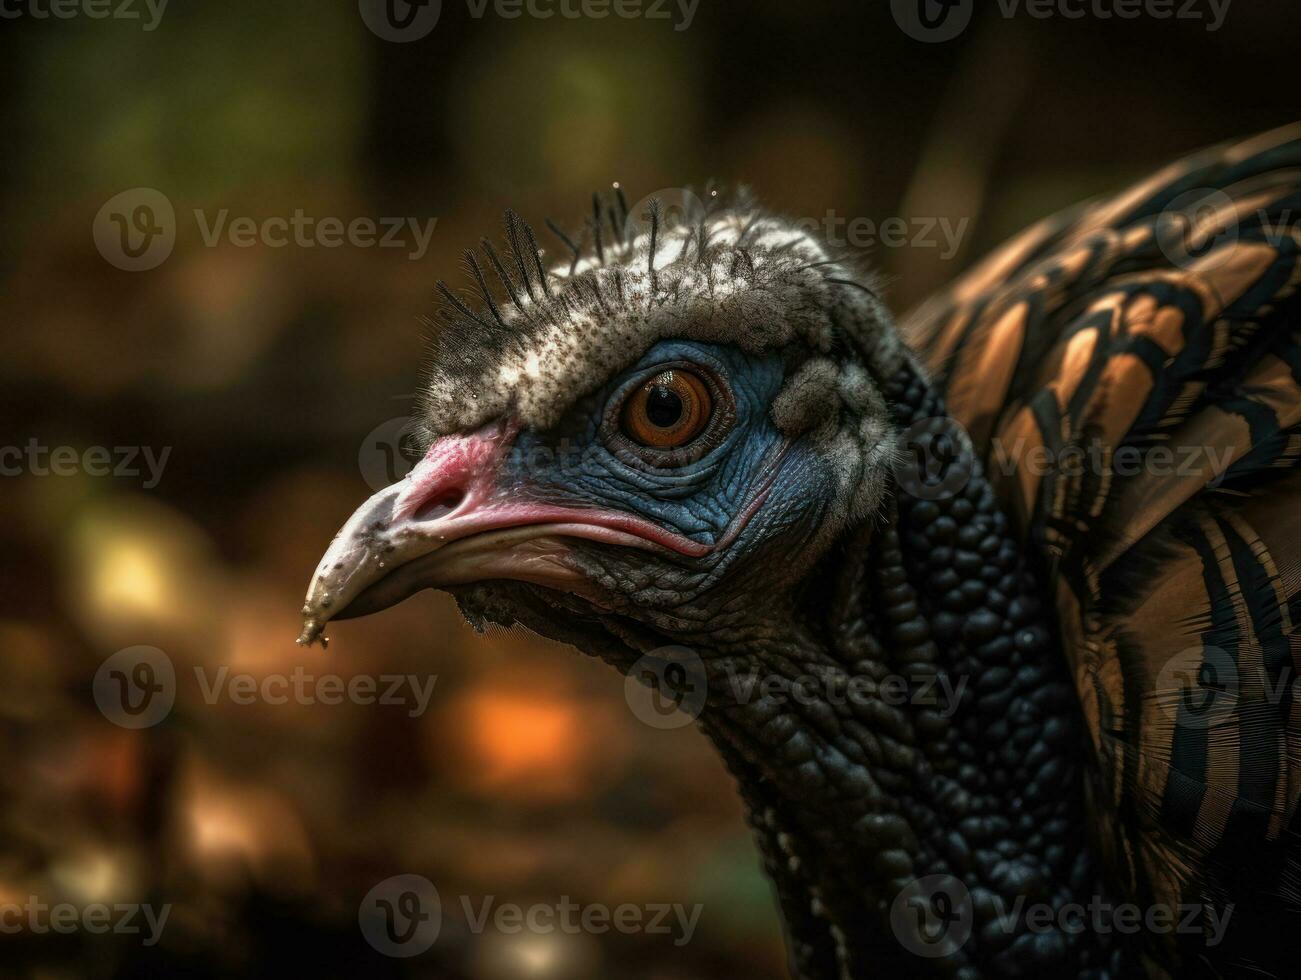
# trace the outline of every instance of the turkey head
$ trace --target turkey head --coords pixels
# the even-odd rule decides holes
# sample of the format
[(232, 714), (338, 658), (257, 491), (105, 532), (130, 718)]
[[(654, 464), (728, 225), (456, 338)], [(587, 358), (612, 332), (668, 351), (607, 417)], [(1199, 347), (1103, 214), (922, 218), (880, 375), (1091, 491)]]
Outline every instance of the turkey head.
[(442, 287), (447, 304), (419, 417), (428, 451), (407, 478), (372, 497), (342, 529), (311, 582), (304, 639), (313, 639), (330, 619), (371, 613), (428, 586), (453, 590), (471, 621), (522, 622), (621, 662), (665, 643), (741, 643), (753, 632), (782, 633), (796, 614), (798, 585), (845, 529), (876, 513), (884, 500), (896, 432), (883, 395), (883, 379), (897, 372), (905, 356), (867, 277), (834, 263), (814, 241), (778, 220), (745, 208), (714, 213), (697, 225), (649, 229), (563, 271), (544, 272), (529, 227), (508, 214), (513, 276), (486, 241), (483, 261), (499, 278), (505, 303), (493, 298), (474, 253), (468, 255), (483, 290), (479, 312)]

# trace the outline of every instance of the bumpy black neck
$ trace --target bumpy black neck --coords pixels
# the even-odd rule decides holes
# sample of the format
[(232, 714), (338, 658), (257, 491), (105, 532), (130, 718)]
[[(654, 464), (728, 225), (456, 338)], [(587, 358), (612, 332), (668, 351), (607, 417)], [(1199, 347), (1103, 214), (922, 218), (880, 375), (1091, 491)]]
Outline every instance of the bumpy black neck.
[[(1121, 968), (1107, 936), (1058, 928), (1063, 905), (1088, 902), (1102, 888), (1085, 834), (1084, 744), (1077, 700), (1056, 637), (1048, 584), (1025, 553), (968, 446), (960, 441), (948, 465), (969, 469), (946, 490), (913, 492), (898, 485), (888, 514), (844, 543), (815, 576), (793, 626), (759, 631), (740, 648), (713, 652), (709, 690), (736, 689), (738, 672), (764, 675), (768, 683), (705, 713), (702, 723), (740, 782), (768, 871), (778, 887), (797, 975), (808, 978), (876, 976), (1108, 976)], [(907, 368), (890, 380), (887, 394), (901, 430), (946, 435), (943, 404), (922, 378)], [(1050, 926), (1026, 927), (1030, 909), (1052, 909)]]

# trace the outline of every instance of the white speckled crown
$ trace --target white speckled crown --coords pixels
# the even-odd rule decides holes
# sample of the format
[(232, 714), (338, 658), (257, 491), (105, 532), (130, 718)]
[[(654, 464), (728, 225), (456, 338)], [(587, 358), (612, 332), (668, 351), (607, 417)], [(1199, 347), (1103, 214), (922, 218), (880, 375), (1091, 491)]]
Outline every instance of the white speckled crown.
[[(869, 275), (829, 255), (823, 245), (791, 223), (745, 203), (701, 213), (698, 221), (666, 228), (653, 201), (648, 229), (619, 234), (628, 224), (621, 194), (615, 207), (596, 203), (591, 251), (583, 252), (562, 234), (574, 257), (569, 266), (545, 270), (532, 230), (513, 212), (506, 213), (509, 270), (486, 239), (480, 243), (506, 297), (494, 297), (475, 252), (465, 253), (484, 305), (474, 310), (439, 282), (444, 300), (423, 399), (423, 422), (429, 438), (472, 430), (497, 417), (512, 416), (523, 426), (546, 430), (571, 404), (638, 360), (656, 342), (672, 338), (733, 345), (749, 353), (784, 352), (795, 366), (771, 408), (774, 424), (791, 437), (806, 431), (834, 461), (852, 512), (875, 503), (874, 459), (888, 465), (894, 442), (878, 380), (893, 372), (907, 355)], [(600, 232), (607, 214), (617, 240), (603, 244)]]

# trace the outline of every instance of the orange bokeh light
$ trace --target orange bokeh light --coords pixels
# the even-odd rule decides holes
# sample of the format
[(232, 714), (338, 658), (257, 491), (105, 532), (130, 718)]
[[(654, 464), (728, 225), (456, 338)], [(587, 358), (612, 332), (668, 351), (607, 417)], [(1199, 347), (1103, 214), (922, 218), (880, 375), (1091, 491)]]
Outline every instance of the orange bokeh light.
[(581, 754), (589, 741), (581, 736), (579, 704), (562, 696), (498, 690), (477, 692), (466, 697), (459, 713), (464, 717), (466, 780), (477, 789), (489, 791), (508, 791), (531, 796), (568, 796), (583, 789), (590, 761)]

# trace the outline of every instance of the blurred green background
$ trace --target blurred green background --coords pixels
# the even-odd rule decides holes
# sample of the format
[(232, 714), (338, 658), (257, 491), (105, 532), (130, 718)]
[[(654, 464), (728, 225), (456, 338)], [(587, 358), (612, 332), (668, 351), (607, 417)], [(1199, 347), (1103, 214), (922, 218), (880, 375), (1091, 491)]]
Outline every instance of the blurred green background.
[[(989, 3), (959, 40), (925, 45), (903, 34), (885, 3), (701, 0), (685, 30), (681, 7), (667, 5), (668, 19), (472, 18), (465, 3), (444, 0), (438, 26), (419, 42), (393, 44), (367, 29), (355, 0), (193, 1), (168, 5), (153, 30), (126, 18), (0, 19), (0, 301), (3, 446), (171, 448), (159, 483), (142, 476), (40, 475), (32, 466), (0, 478), (0, 902), (172, 902), (162, 942), (147, 949), (134, 937), (0, 933), (0, 976), (335, 976), (712, 978), (785, 976), (779, 922), (727, 774), (695, 729), (653, 730), (628, 711), (619, 678), (599, 664), (520, 632), (472, 635), (445, 596), (425, 593), (370, 621), (333, 627), (330, 652), (294, 646), (301, 595), (320, 552), (376, 473), (375, 429), (410, 412), (436, 278), (459, 276), (459, 249), (496, 230), (504, 206), (576, 229), (592, 192), (619, 180), (632, 197), (716, 178), (797, 216), (969, 220), (959, 251), (879, 246), (869, 258), (889, 276), (888, 299), (900, 313), (1021, 226), (1209, 143), (1267, 128), (1296, 117), (1296, 11), (1288, 0), (1234, 3), (1220, 32), (1193, 21), (1001, 18)], [(206, 703), (192, 668), (270, 675), (301, 665), (313, 673), (438, 675), (430, 710), (412, 718), (407, 706)], [(691, 943), (657, 935), (470, 932), (458, 900), (703, 905)], [(437, 219), (427, 255), (402, 248), (206, 244), (193, 210), (208, 216)], [(443, 893), (444, 931), (430, 953), (408, 961), (379, 956), (358, 931), (358, 901), (377, 881), (398, 873), (425, 874)], [(165, 650), (180, 678), (175, 707), (161, 724), (133, 732), (98, 712), (90, 681), (106, 656), (139, 643)], [(157, 268), (124, 272), (97, 250), (91, 228), (105, 201), (141, 186), (164, 193), (176, 209), (175, 248)]]

